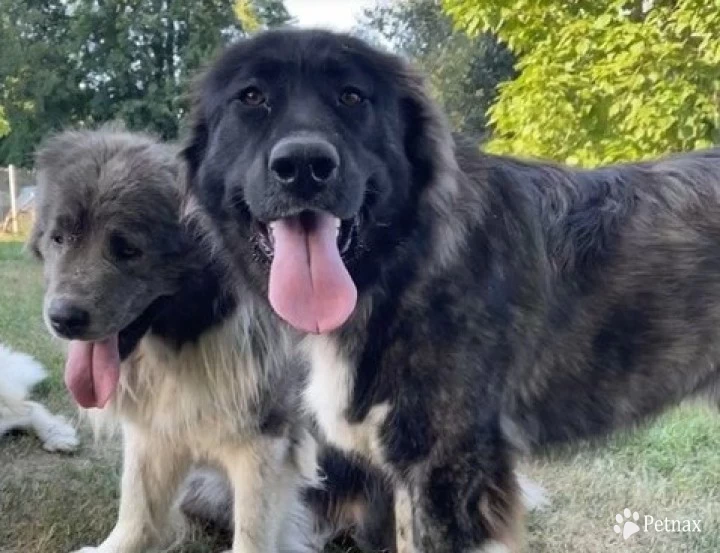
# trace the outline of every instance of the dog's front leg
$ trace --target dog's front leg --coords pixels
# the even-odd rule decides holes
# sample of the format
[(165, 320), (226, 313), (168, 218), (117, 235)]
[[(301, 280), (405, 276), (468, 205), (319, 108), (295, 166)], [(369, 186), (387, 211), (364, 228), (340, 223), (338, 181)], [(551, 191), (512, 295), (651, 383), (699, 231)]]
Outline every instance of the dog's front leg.
[(516, 553), (519, 545), (519, 525), (521, 518), (522, 500), (509, 449), (498, 442), (479, 443), (475, 440), (467, 440), (460, 447), (450, 448), (431, 460), (418, 464), (398, 475), (401, 485), (396, 484), (396, 537), (398, 553)]
[(105, 541), (97, 547), (85, 547), (75, 553), (144, 553), (155, 546), (163, 544), (169, 537), (168, 521), (171, 505), (180, 482), (188, 470), (190, 458), (186, 451), (178, 445), (153, 435), (134, 425), (125, 423), (123, 427), (124, 450), (120, 505), (117, 523)]
[(277, 553), (280, 541), (280, 534), (283, 530), (288, 511), (297, 500), (300, 478), (289, 457), (290, 445), (287, 437), (259, 437), (256, 439), (227, 449), (223, 457), (223, 462), (234, 492), (234, 533), (232, 553)]
[(396, 539), (395, 549), (396, 553), (416, 553), (413, 526), (413, 520), (414, 518), (410, 493), (407, 487), (402, 482), (398, 481), (395, 486), (394, 493), (395, 540)]

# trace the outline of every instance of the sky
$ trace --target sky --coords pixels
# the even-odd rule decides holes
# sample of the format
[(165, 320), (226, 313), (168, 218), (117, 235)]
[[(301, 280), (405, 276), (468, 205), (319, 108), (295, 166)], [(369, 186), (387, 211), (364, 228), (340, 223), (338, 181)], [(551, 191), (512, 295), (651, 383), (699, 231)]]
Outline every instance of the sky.
[(285, 5), (291, 15), (295, 17), (298, 25), (306, 27), (322, 27), (340, 31), (349, 31), (354, 26), (357, 16), (361, 15), (364, 9), (371, 7), (375, 4), (375, 0), (285, 0)]

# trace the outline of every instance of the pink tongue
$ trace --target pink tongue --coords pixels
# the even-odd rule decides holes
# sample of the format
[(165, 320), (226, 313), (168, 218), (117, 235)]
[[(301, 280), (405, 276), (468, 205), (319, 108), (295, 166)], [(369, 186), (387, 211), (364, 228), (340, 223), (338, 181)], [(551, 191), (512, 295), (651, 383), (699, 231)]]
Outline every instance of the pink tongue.
[(66, 385), (79, 405), (84, 408), (98, 407), (103, 408), (111, 397), (117, 386), (119, 380), (120, 364), (120, 358), (118, 346), (118, 334), (97, 342), (70, 341), (65, 369), (65, 381)]
[(269, 301), (279, 316), (296, 328), (305, 332), (321, 334), (332, 331), (340, 326), (349, 318), (355, 307), (357, 296), (357, 290), (341, 258), (337, 245), (336, 219), (328, 214), (317, 213), (309, 230), (305, 227), (299, 217), (291, 217), (273, 222), (274, 253), (269, 282)]

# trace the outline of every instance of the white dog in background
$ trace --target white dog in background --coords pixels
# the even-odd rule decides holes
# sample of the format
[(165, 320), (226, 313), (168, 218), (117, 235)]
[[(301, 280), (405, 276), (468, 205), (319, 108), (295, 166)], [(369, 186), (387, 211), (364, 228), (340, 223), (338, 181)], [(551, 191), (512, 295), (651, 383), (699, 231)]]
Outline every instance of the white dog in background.
[(33, 431), (43, 443), (44, 449), (53, 452), (58, 451), (67, 452), (75, 450), (79, 443), (76, 431), (63, 417), (52, 414), (41, 404), (26, 399), (32, 388), (47, 377), (46, 371), (40, 363), (27, 354), (15, 352), (0, 343), (0, 436), (13, 429), (24, 429)]

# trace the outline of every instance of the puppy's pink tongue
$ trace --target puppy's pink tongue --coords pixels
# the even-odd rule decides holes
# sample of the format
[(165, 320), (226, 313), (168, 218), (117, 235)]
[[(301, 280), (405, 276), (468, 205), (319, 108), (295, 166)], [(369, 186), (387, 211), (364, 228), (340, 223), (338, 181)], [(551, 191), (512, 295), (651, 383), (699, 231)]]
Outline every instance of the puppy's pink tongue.
[(103, 408), (111, 397), (117, 386), (119, 380), (120, 366), (120, 356), (118, 346), (118, 334), (97, 342), (70, 341), (65, 369), (65, 381), (66, 385), (79, 405), (85, 408)]
[(337, 243), (337, 219), (328, 214), (316, 213), (310, 220), (303, 215), (279, 220), (272, 224), (274, 252), (269, 281), (269, 301), (278, 315), (297, 329), (311, 333), (326, 333), (338, 328), (349, 318), (355, 307), (357, 296), (357, 290), (341, 258)]

